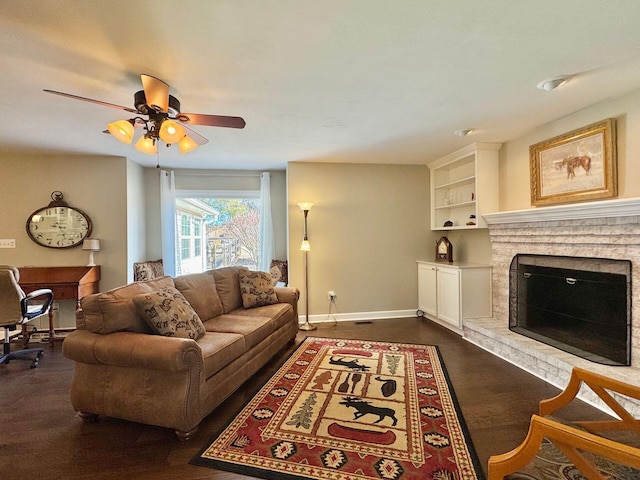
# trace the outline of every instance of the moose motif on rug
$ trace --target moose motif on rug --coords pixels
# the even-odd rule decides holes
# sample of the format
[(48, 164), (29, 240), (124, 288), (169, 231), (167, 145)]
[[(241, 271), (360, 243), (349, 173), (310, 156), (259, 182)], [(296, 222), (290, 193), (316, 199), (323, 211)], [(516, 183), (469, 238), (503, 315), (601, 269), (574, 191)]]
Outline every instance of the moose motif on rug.
[(379, 407), (372, 405), (370, 401), (363, 400), (355, 397), (343, 397), (339, 405), (344, 405), (347, 407), (352, 407), (356, 409), (354, 416), (354, 421), (368, 414), (376, 415), (380, 418), (372, 423), (378, 423), (387, 417), (391, 418), (393, 422), (391, 426), (396, 426), (397, 422), (397, 419), (395, 415), (395, 410), (387, 407)]

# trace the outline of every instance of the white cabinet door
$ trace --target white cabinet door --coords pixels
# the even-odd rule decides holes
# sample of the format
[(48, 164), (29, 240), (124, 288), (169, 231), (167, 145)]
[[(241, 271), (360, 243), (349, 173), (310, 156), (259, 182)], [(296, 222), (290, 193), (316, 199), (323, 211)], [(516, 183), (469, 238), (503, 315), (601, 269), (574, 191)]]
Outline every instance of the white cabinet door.
[(453, 268), (439, 267), (437, 273), (437, 316), (441, 319), (449, 323), (457, 328), (462, 328), (460, 310), (460, 270)]
[(467, 319), (491, 317), (492, 313), (491, 266), (466, 263), (452, 264), (424, 261), (418, 261), (418, 309), (431, 320), (462, 335), (464, 323)]
[(431, 315), (437, 316), (437, 300), (436, 267), (432, 265), (418, 264), (418, 308), (424, 312)]

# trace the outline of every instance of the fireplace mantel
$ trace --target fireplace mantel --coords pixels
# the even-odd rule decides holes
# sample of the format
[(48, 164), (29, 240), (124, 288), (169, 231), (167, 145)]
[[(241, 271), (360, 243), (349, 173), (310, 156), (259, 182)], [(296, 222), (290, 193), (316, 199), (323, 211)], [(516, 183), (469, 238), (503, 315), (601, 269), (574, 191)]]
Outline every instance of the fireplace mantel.
[(573, 220), (640, 215), (640, 198), (621, 199), (571, 204), (512, 211), (499, 212), (482, 215), (488, 225), (527, 222), (537, 222), (567, 220)]

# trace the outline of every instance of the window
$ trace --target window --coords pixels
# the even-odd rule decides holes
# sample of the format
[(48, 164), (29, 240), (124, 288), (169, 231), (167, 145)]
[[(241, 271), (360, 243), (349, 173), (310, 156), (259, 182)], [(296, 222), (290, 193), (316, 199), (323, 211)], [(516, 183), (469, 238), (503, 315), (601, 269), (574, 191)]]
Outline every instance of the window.
[(176, 262), (176, 274), (194, 273), (225, 266), (242, 265), (252, 269), (257, 269), (259, 257), (259, 213), (260, 201), (256, 192), (246, 192), (240, 195), (222, 198), (212, 193), (208, 196), (189, 197), (183, 196), (176, 198), (176, 219), (178, 223), (179, 241), (179, 257)]
[(182, 259), (185, 260), (190, 258), (191, 257), (190, 252), (190, 239), (184, 237), (181, 241), (181, 247), (180, 254)]
[(191, 220), (190, 216), (185, 214), (181, 214), (180, 216), (181, 228), (181, 232), (182, 236), (190, 236), (191, 234)]

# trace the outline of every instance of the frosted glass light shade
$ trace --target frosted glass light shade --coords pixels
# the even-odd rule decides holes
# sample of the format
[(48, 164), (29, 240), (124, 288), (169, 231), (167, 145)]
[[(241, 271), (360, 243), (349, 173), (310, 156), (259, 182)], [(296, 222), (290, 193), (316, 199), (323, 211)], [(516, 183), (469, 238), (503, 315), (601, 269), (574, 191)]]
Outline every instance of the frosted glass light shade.
[(126, 120), (119, 120), (119, 121), (107, 124), (108, 131), (118, 140), (123, 143), (130, 144), (132, 141), (134, 134), (134, 126), (130, 121)]
[(311, 202), (299, 202), (298, 205), (302, 211), (309, 211), (312, 207), (314, 204)]
[(302, 241), (300, 248), (301, 251), (309, 251), (311, 250), (309, 241), (305, 239), (305, 240)]
[(140, 151), (147, 154), (154, 154), (158, 152), (157, 147), (153, 139), (143, 136), (135, 143), (135, 148)]
[(177, 143), (184, 137), (186, 133), (184, 128), (179, 124), (172, 120), (166, 120), (162, 122), (159, 131), (159, 136), (165, 143), (170, 144)]
[(195, 149), (199, 146), (191, 137), (185, 135), (178, 143), (179, 149), (181, 154), (182, 154), (186, 153)]

